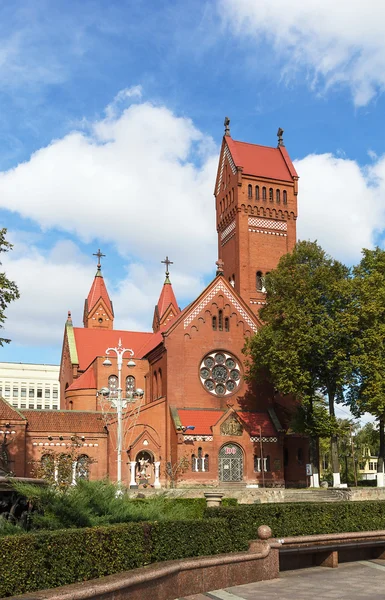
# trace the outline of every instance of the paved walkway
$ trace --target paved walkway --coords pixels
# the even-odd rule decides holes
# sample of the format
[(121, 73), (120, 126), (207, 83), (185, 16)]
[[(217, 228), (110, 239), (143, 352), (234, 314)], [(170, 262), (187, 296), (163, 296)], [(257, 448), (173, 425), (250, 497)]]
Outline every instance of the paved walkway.
[(322, 567), (318, 567), (293, 571), (282, 572), (279, 579), (264, 582), (260, 582), (213, 591), (202, 594), (186, 596), (178, 600), (281, 600), (385, 600), (385, 560), (372, 560), (349, 563), (344, 563), (335, 569)]

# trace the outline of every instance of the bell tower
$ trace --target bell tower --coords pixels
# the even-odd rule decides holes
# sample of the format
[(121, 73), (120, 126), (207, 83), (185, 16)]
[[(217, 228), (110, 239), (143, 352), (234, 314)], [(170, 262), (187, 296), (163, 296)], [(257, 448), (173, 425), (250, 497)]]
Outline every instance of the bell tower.
[(296, 233), (298, 177), (284, 144), (282, 128), (277, 129), (278, 142), (277, 147), (262, 146), (233, 140), (230, 133), (230, 121), (226, 116), (225, 123), (225, 133), (223, 138), (214, 193), (216, 205), (216, 221), (218, 236), (218, 257), (224, 264), (224, 275), (253, 311), (257, 314), (265, 301), (264, 279), (266, 274), (276, 267), (281, 256), (291, 251), (296, 243)]

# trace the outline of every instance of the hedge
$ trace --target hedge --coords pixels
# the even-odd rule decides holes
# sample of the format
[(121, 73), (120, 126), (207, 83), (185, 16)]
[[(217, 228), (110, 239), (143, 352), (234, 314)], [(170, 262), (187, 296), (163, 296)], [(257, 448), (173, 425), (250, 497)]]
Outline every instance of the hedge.
[(87, 580), (137, 568), (153, 562), (227, 552), (231, 546), (231, 539), (226, 519), (211, 519), (209, 520), (121, 524), (112, 526), (64, 530), (3, 537), (1, 541), (0, 564), (0, 598), (59, 586)]
[(385, 501), (362, 501), (358, 502), (312, 503), (276, 503), (245, 505), (239, 505), (235, 508), (206, 508), (205, 513), (205, 518), (225, 518), (228, 523), (232, 540), (232, 550), (246, 550), (248, 546), (248, 541), (256, 536), (256, 531), (259, 526), (265, 524), (271, 527), (273, 537), (278, 537), (377, 530), (385, 528)]
[[(170, 515), (172, 519), (176, 508), (182, 519), (202, 519), (204, 515), (207, 503), (206, 504), (206, 499), (201, 497), (202, 498), (166, 498), (164, 503), (165, 513)], [(222, 498), (222, 506), (227, 507), (233, 507), (237, 506), (238, 502), (237, 498)], [(151, 497), (147, 498), (135, 498), (130, 501), (136, 504), (147, 503), (151, 503)]]

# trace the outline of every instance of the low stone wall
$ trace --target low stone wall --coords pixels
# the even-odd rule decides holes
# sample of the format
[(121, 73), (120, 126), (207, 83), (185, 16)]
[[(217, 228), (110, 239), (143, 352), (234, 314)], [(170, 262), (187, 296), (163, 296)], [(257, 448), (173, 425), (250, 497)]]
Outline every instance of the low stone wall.
[(271, 537), (270, 527), (262, 526), (258, 530), (259, 539), (251, 542), (248, 552), (237, 553), (164, 562), (103, 578), (66, 586), (50, 590), (46, 590), (15, 596), (7, 600), (166, 600), (172, 600), (186, 595), (202, 593), (215, 589), (273, 579), (279, 577), (279, 545)]
[(359, 560), (385, 559), (385, 530), (365, 532), (350, 532), (346, 533), (288, 537), (276, 541), (280, 544), (280, 571), (305, 568), (315, 566), (320, 566), (336, 568), (340, 562), (351, 562)]
[[(198, 488), (181, 488), (165, 490), (161, 490), (161, 493), (170, 498), (202, 498), (206, 492), (222, 493), (224, 497), (236, 498), (240, 504), (267, 503), (300, 502), (309, 501), (316, 502), (345, 501), (380, 500), (385, 500), (385, 488), (378, 488), (374, 487), (342, 488), (299, 489), (271, 488), (219, 488), (202, 487)], [(149, 497), (160, 492), (156, 490), (139, 490), (140, 496)], [(128, 494), (132, 497), (137, 497), (138, 491)]]

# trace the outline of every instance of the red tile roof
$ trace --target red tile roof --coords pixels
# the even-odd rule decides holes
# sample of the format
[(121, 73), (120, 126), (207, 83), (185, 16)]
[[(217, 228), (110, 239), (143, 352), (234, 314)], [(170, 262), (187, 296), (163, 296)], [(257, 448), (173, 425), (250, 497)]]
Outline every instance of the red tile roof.
[(159, 319), (161, 320), (163, 315), (168, 307), (172, 304), (177, 315), (180, 311), (172, 286), (171, 282), (167, 278), (163, 286), (157, 305), (158, 309)]
[(298, 176), (285, 147), (276, 148), (236, 141), (230, 137), (226, 137), (226, 142), (230, 150), (234, 162), (237, 167), (243, 167), (243, 173), (248, 175), (261, 176), (261, 177), (293, 182), (293, 178)]
[(40, 410), (21, 410), (20, 412), (24, 415), (28, 422), (27, 429), (31, 432), (55, 432), (78, 433), (105, 433), (103, 416), (101, 412), (72, 411)]
[[(144, 357), (152, 350), (161, 343), (162, 343), (163, 339), (162, 331), (166, 328), (162, 328), (161, 330), (155, 333), (151, 334), (151, 337), (147, 340), (145, 344), (141, 349), (141, 353), (142, 357)], [(169, 323), (167, 323), (168, 327)]]
[(183, 427), (194, 426), (194, 430), (186, 432), (192, 435), (212, 435), (212, 428), (224, 414), (224, 411), (218, 410), (200, 410), (178, 409), (178, 414)]
[(16, 410), (4, 399), (0, 396), (0, 419), (8, 419), (11, 421), (19, 420), (19, 421), (24, 419), (24, 417)]
[[(211, 435), (213, 426), (217, 423), (224, 414), (225, 411), (215, 410), (205, 410), (183, 409), (177, 408), (178, 414), (183, 427), (192, 426), (196, 428), (191, 431), (191, 435)], [(259, 435), (260, 431), (259, 426), (261, 428), (263, 436), (276, 436), (277, 434), (268, 414), (263, 412), (243, 412), (239, 411), (237, 413), (251, 435), (255, 436)]]
[(87, 299), (87, 309), (89, 313), (92, 310), (101, 297), (109, 310), (113, 313), (112, 305), (108, 294), (104, 279), (99, 269), (96, 274)]
[(136, 332), (90, 328), (73, 328), (74, 332), (79, 363), (79, 369), (85, 371), (86, 369), (97, 356), (105, 356), (105, 352), (108, 347), (116, 347), (120, 338), (124, 348), (131, 348), (134, 352), (134, 357), (141, 359), (143, 355), (141, 351), (142, 348), (154, 334), (150, 332)]
[(97, 386), (95, 376), (94, 369), (91, 365), (87, 370), (76, 379), (73, 382), (67, 389), (66, 392), (71, 391), (89, 389), (96, 389)]

